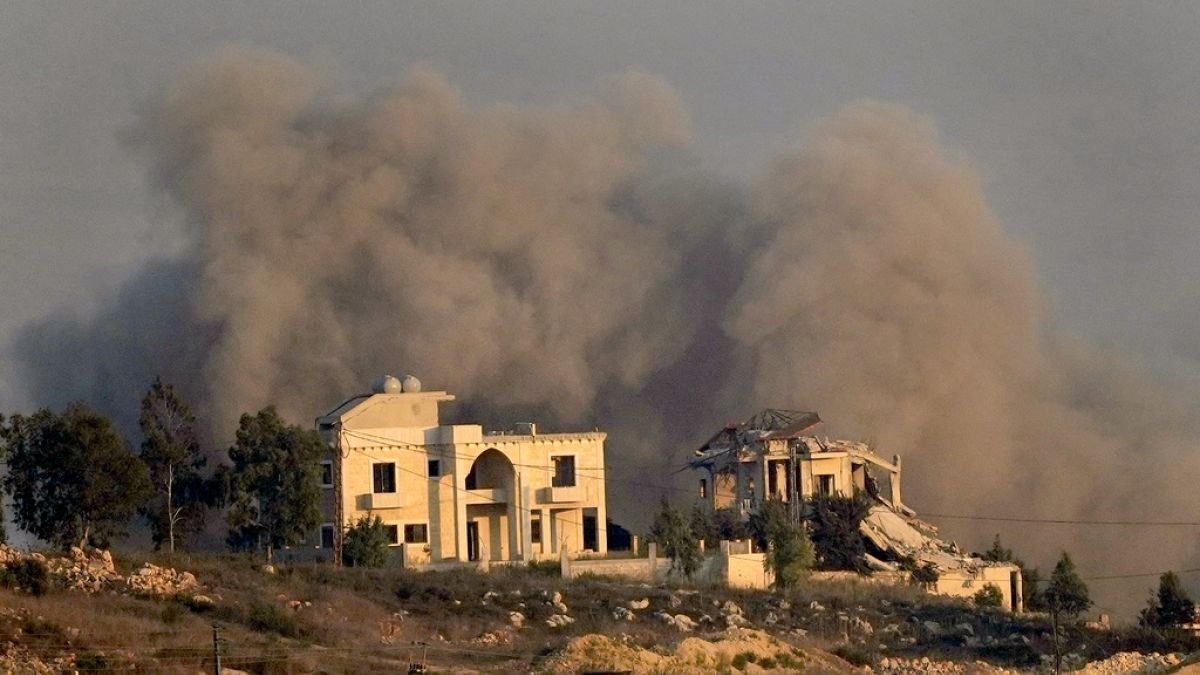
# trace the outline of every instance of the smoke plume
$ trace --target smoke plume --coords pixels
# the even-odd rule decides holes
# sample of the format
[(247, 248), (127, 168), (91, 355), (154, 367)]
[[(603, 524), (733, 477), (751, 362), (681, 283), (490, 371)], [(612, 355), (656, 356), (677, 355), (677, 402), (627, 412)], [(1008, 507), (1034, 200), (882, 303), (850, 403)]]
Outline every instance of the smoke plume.
[[(179, 207), (186, 245), (179, 257), (151, 263), (94, 317), (59, 315), (25, 328), (17, 346), (33, 399), (52, 405), (83, 396), (128, 419), (153, 375), (160, 374), (187, 390), (219, 443), (230, 435), (237, 415), (272, 403), (301, 423), (321, 413), (383, 373), (408, 371), (463, 398), (460, 414), (489, 422), (525, 413), (563, 426), (602, 425), (609, 433), (612, 511), (640, 526), (641, 512), (619, 497), (648, 491), (620, 481), (679, 466), (714, 428), (765, 407), (816, 409), (839, 436), (871, 439), (880, 453), (905, 457), (905, 499), (920, 511), (1064, 518), (1179, 519), (1196, 512), (1197, 430), (1178, 399), (1122, 366), (1052, 332), (1028, 252), (1008, 235), (989, 210), (976, 171), (942, 147), (930, 122), (899, 106), (855, 103), (820, 127), (799, 149), (781, 154), (749, 186), (724, 183), (695, 166), (688, 153), (688, 117), (668, 84), (643, 73), (617, 75), (556, 106), (473, 105), (432, 69), (415, 69), (397, 86), (360, 99), (331, 100), (301, 65), (275, 53), (238, 48), (201, 63), (143, 107), (128, 142), (147, 158), (154, 183)], [(1185, 565), (1196, 545), (1165, 530), (1041, 529), (954, 521), (947, 529), (975, 547), (999, 530), (1018, 551), (1044, 565), (1066, 547), (1094, 573), (1155, 571)], [(1095, 589), (1116, 604), (1154, 580), (1118, 591)]]

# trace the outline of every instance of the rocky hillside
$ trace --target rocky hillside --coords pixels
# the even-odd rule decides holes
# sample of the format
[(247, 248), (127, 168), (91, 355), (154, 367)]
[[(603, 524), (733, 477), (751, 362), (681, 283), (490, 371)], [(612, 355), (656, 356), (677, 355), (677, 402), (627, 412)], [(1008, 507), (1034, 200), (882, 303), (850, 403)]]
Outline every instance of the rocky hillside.
[[(1053, 645), (1044, 619), (975, 608), (958, 601), (925, 595), (917, 589), (884, 587), (853, 580), (806, 583), (785, 595), (721, 589), (639, 585), (588, 577), (565, 583), (554, 566), (496, 570), (486, 575), (467, 570), (418, 573), (402, 570), (335, 569), (318, 566), (267, 567), (237, 556), (179, 557), (170, 561), (74, 550), (65, 556), (26, 555), (0, 547), (6, 590), (0, 590), (0, 667), (7, 672), (80, 672), (135, 668), (157, 672), (191, 673), (211, 668), (214, 624), (224, 666), (257, 673), (406, 672), (411, 661), (427, 662), (432, 672), (531, 672), (571, 673), (600, 670), (648, 672), (888, 672), (1046, 672)], [(1069, 630), (1064, 647), (1067, 664), (1091, 672), (1160, 672), (1181, 660), (1174, 646), (1130, 633), (1097, 632), (1080, 627)], [(41, 587), (13, 569), (42, 564), (48, 575)]]

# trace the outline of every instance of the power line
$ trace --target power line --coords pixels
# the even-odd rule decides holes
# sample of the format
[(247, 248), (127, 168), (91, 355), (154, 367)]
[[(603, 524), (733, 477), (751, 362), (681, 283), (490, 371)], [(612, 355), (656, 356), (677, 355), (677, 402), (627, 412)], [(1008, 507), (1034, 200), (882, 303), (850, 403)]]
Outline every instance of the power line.
[(1145, 521), (1123, 520), (1087, 520), (1065, 519), (1049, 519), (949, 514), (924, 512), (918, 515), (923, 518), (937, 518), (999, 522), (1007, 522), (1032, 524), (1084, 525), (1107, 526), (1167, 526), (1200, 527), (1200, 521)]

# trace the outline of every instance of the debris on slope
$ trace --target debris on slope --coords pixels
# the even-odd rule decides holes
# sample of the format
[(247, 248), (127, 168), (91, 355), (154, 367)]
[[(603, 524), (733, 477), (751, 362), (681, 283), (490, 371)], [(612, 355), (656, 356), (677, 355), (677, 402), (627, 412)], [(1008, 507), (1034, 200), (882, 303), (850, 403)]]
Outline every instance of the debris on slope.
[(747, 672), (774, 673), (796, 672), (833, 673), (847, 673), (856, 671), (852, 666), (827, 653), (812, 649), (802, 650), (791, 646), (763, 632), (754, 630), (732, 629), (711, 639), (688, 638), (679, 643), (673, 653), (660, 653), (638, 647), (624, 640), (597, 634), (590, 634), (573, 639), (561, 652), (550, 659), (542, 668), (544, 673), (574, 673), (588, 671), (630, 671), (640, 673), (660, 673), (703, 674), (735, 668)]
[(93, 549), (90, 553), (73, 546), (65, 557), (49, 557), (38, 552), (24, 553), (0, 543), (0, 565), (6, 565), (28, 559), (33, 559), (45, 565), (51, 578), (69, 590), (91, 593), (106, 591), (124, 592), (151, 597), (164, 597), (197, 590), (200, 585), (193, 574), (154, 565), (147, 562), (127, 577), (117, 572), (111, 553), (102, 549)]

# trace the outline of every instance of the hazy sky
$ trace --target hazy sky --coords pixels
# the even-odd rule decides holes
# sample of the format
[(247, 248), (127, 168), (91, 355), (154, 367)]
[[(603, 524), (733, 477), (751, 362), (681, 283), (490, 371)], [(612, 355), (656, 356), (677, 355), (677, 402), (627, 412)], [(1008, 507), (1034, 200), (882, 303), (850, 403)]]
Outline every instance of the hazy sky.
[(633, 69), (655, 74), (673, 85), (692, 119), (692, 147), (707, 169), (744, 180), (823, 118), (862, 98), (903, 103), (935, 121), (945, 141), (985, 175), (987, 199), (1009, 233), (1030, 246), (1058, 331), (1078, 337), (1195, 394), (1200, 393), (1200, 265), (1200, 45), (1200, 9), (1194, 3), (1016, 2), (675, 2), (419, 3), (185, 2), (10, 2), (0, 5), (0, 397), (0, 412), (35, 405), (15, 379), (7, 345), (21, 327), (57, 310), (87, 315), (152, 258), (172, 252), (181, 242), (177, 209), (147, 187), (147, 165), (120, 142), (142, 102), (191, 62), (231, 43), (274, 48), (316, 69), (331, 94), (359, 95), (399, 80), (413, 64), (430, 63), (475, 102), (555, 103), (588, 91), (596, 77)]
[[(322, 69), (331, 90), (357, 94), (396, 80), (414, 63), (431, 62), (474, 100), (552, 101), (579, 90), (599, 75), (636, 68), (660, 75), (677, 88), (694, 120), (694, 146), (711, 169), (743, 177), (781, 146), (793, 143), (814, 120), (862, 97), (903, 102), (935, 119), (945, 138), (984, 171), (990, 201), (1008, 229), (1031, 245), (1060, 326), (1165, 374), (1191, 380), (1199, 351), (1197, 299), (1200, 196), (1200, 10), (1192, 3), (1019, 2), (595, 3), (201, 3), (155, 2), (6, 2), (0, 10), (0, 251), (0, 342), (26, 321), (64, 307), (85, 311), (154, 253), (170, 250), (175, 239), (173, 213), (145, 188), (145, 167), (120, 145), (119, 135), (139, 102), (187, 62), (232, 42), (273, 47)], [(0, 395), (4, 408), (27, 404), (9, 378)]]

